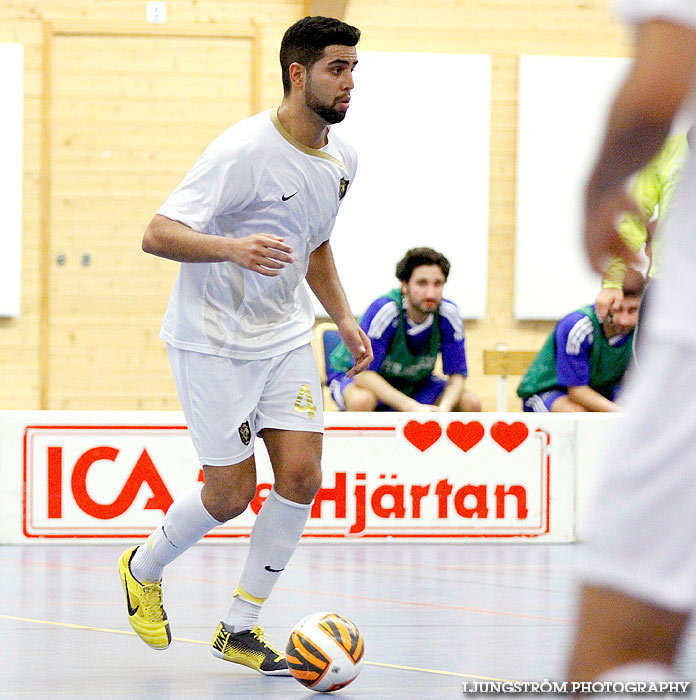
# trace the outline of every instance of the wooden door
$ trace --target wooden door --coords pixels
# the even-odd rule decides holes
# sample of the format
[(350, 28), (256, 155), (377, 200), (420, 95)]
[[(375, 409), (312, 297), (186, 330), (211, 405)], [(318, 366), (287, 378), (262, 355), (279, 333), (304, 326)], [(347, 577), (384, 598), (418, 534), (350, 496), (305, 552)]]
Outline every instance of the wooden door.
[(48, 347), (46, 409), (178, 409), (164, 346), (157, 334), (179, 264), (142, 253), (141, 242), (143, 230), (164, 199), (179, 182), (208, 143), (232, 123), (252, 114), (253, 45), (250, 40), (218, 37), (55, 35), (51, 56), (50, 237)]

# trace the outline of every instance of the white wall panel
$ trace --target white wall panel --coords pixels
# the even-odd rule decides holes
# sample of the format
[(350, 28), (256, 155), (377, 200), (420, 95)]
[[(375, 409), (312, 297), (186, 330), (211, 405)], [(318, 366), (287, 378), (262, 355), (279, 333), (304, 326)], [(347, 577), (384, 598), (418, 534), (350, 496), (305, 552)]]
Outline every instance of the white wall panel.
[[(331, 242), (339, 270), (354, 313), (361, 314), (373, 299), (395, 286), (394, 266), (409, 247), (428, 245), (448, 256), (453, 267), (445, 294), (459, 305), (465, 318), (482, 318), (486, 309), (488, 238), (491, 58), (484, 55), (369, 52), (359, 51), (351, 106), (345, 121), (333, 128), (357, 148), (359, 160), (358, 174), (340, 210)], [(326, 315), (317, 302), (317, 314)]]
[(581, 241), (582, 219), (582, 194), (586, 178), (597, 154), (609, 107), (617, 88), (629, 65), (628, 58), (521, 56), (519, 63), (519, 92), (516, 230), (515, 243), (515, 286), (514, 309), (516, 319), (557, 319), (576, 308), (594, 300), (600, 285), (600, 279), (586, 263)]
[(23, 48), (21, 44), (0, 44), (0, 92), (2, 107), (0, 111), (0, 208), (2, 214), (2, 225), (0, 229), (0, 240), (2, 252), (0, 256), (0, 316), (18, 316), (20, 311), (21, 251), (22, 223), (22, 159), (23, 137)]

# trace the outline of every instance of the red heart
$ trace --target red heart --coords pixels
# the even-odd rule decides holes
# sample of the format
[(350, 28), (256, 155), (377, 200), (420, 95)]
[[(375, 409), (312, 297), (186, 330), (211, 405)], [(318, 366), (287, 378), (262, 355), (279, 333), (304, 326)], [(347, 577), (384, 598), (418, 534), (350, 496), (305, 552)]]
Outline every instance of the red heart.
[(428, 421), (423, 424), (411, 419), (404, 427), (404, 437), (419, 450), (423, 452), (433, 445), (440, 437), (442, 433), (441, 427), (436, 421)]
[(449, 439), (462, 450), (466, 452), (478, 443), (483, 437), (485, 433), (483, 425), (477, 421), (473, 421), (466, 424), (460, 421), (454, 421), (448, 425), (446, 432)]
[(511, 452), (524, 442), (528, 436), (529, 432), (528, 428), (524, 423), (517, 421), (510, 424), (500, 421), (491, 426), (490, 432), (492, 439), (507, 451)]

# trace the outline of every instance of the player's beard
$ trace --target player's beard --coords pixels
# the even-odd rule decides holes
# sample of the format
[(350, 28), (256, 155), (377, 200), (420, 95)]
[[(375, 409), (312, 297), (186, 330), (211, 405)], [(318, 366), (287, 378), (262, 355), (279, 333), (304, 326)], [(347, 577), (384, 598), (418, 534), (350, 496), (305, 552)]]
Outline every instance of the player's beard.
[(438, 311), (440, 307), (440, 301), (435, 301), (431, 306), (431, 308), (425, 305), (425, 302), (419, 303), (415, 303), (411, 298), (409, 301), (412, 307), (421, 313), (427, 315), (434, 313)]
[(326, 124), (335, 124), (341, 122), (345, 118), (346, 112), (334, 109), (336, 102), (333, 105), (329, 106), (321, 102), (312, 89), (312, 84), (308, 75), (305, 94), (305, 100), (307, 107), (321, 118)]

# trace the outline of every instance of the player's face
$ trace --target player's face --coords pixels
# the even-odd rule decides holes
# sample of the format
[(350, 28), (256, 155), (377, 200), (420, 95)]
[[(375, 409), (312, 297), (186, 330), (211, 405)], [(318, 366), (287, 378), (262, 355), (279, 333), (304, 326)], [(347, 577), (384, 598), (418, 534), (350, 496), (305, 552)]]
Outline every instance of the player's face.
[(625, 297), (618, 309), (610, 313), (603, 324), (605, 335), (609, 337), (629, 332), (635, 328), (638, 322), (641, 300), (636, 297)]
[(408, 309), (413, 320), (417, 322), (425, 320), (425, 316), (436, 311), (439, 307), (442, 300), (445, 281), (445, 277), (439, 265), (423, 265), (415, 268), (408, 283), (402, 281), (402, 294), (406, 299)]
[(312, 65), (307, 74), (305, 85), (305, 101), (308, 108), (316, 114), (327, 124), (333, 124), (341, 122), (344, 118), (349, 107), (350, 95), (354, 85), (352, 72), (357, 63), (356, 48), (342, 45), (331, 45), (325, 47), (322, 58)]

